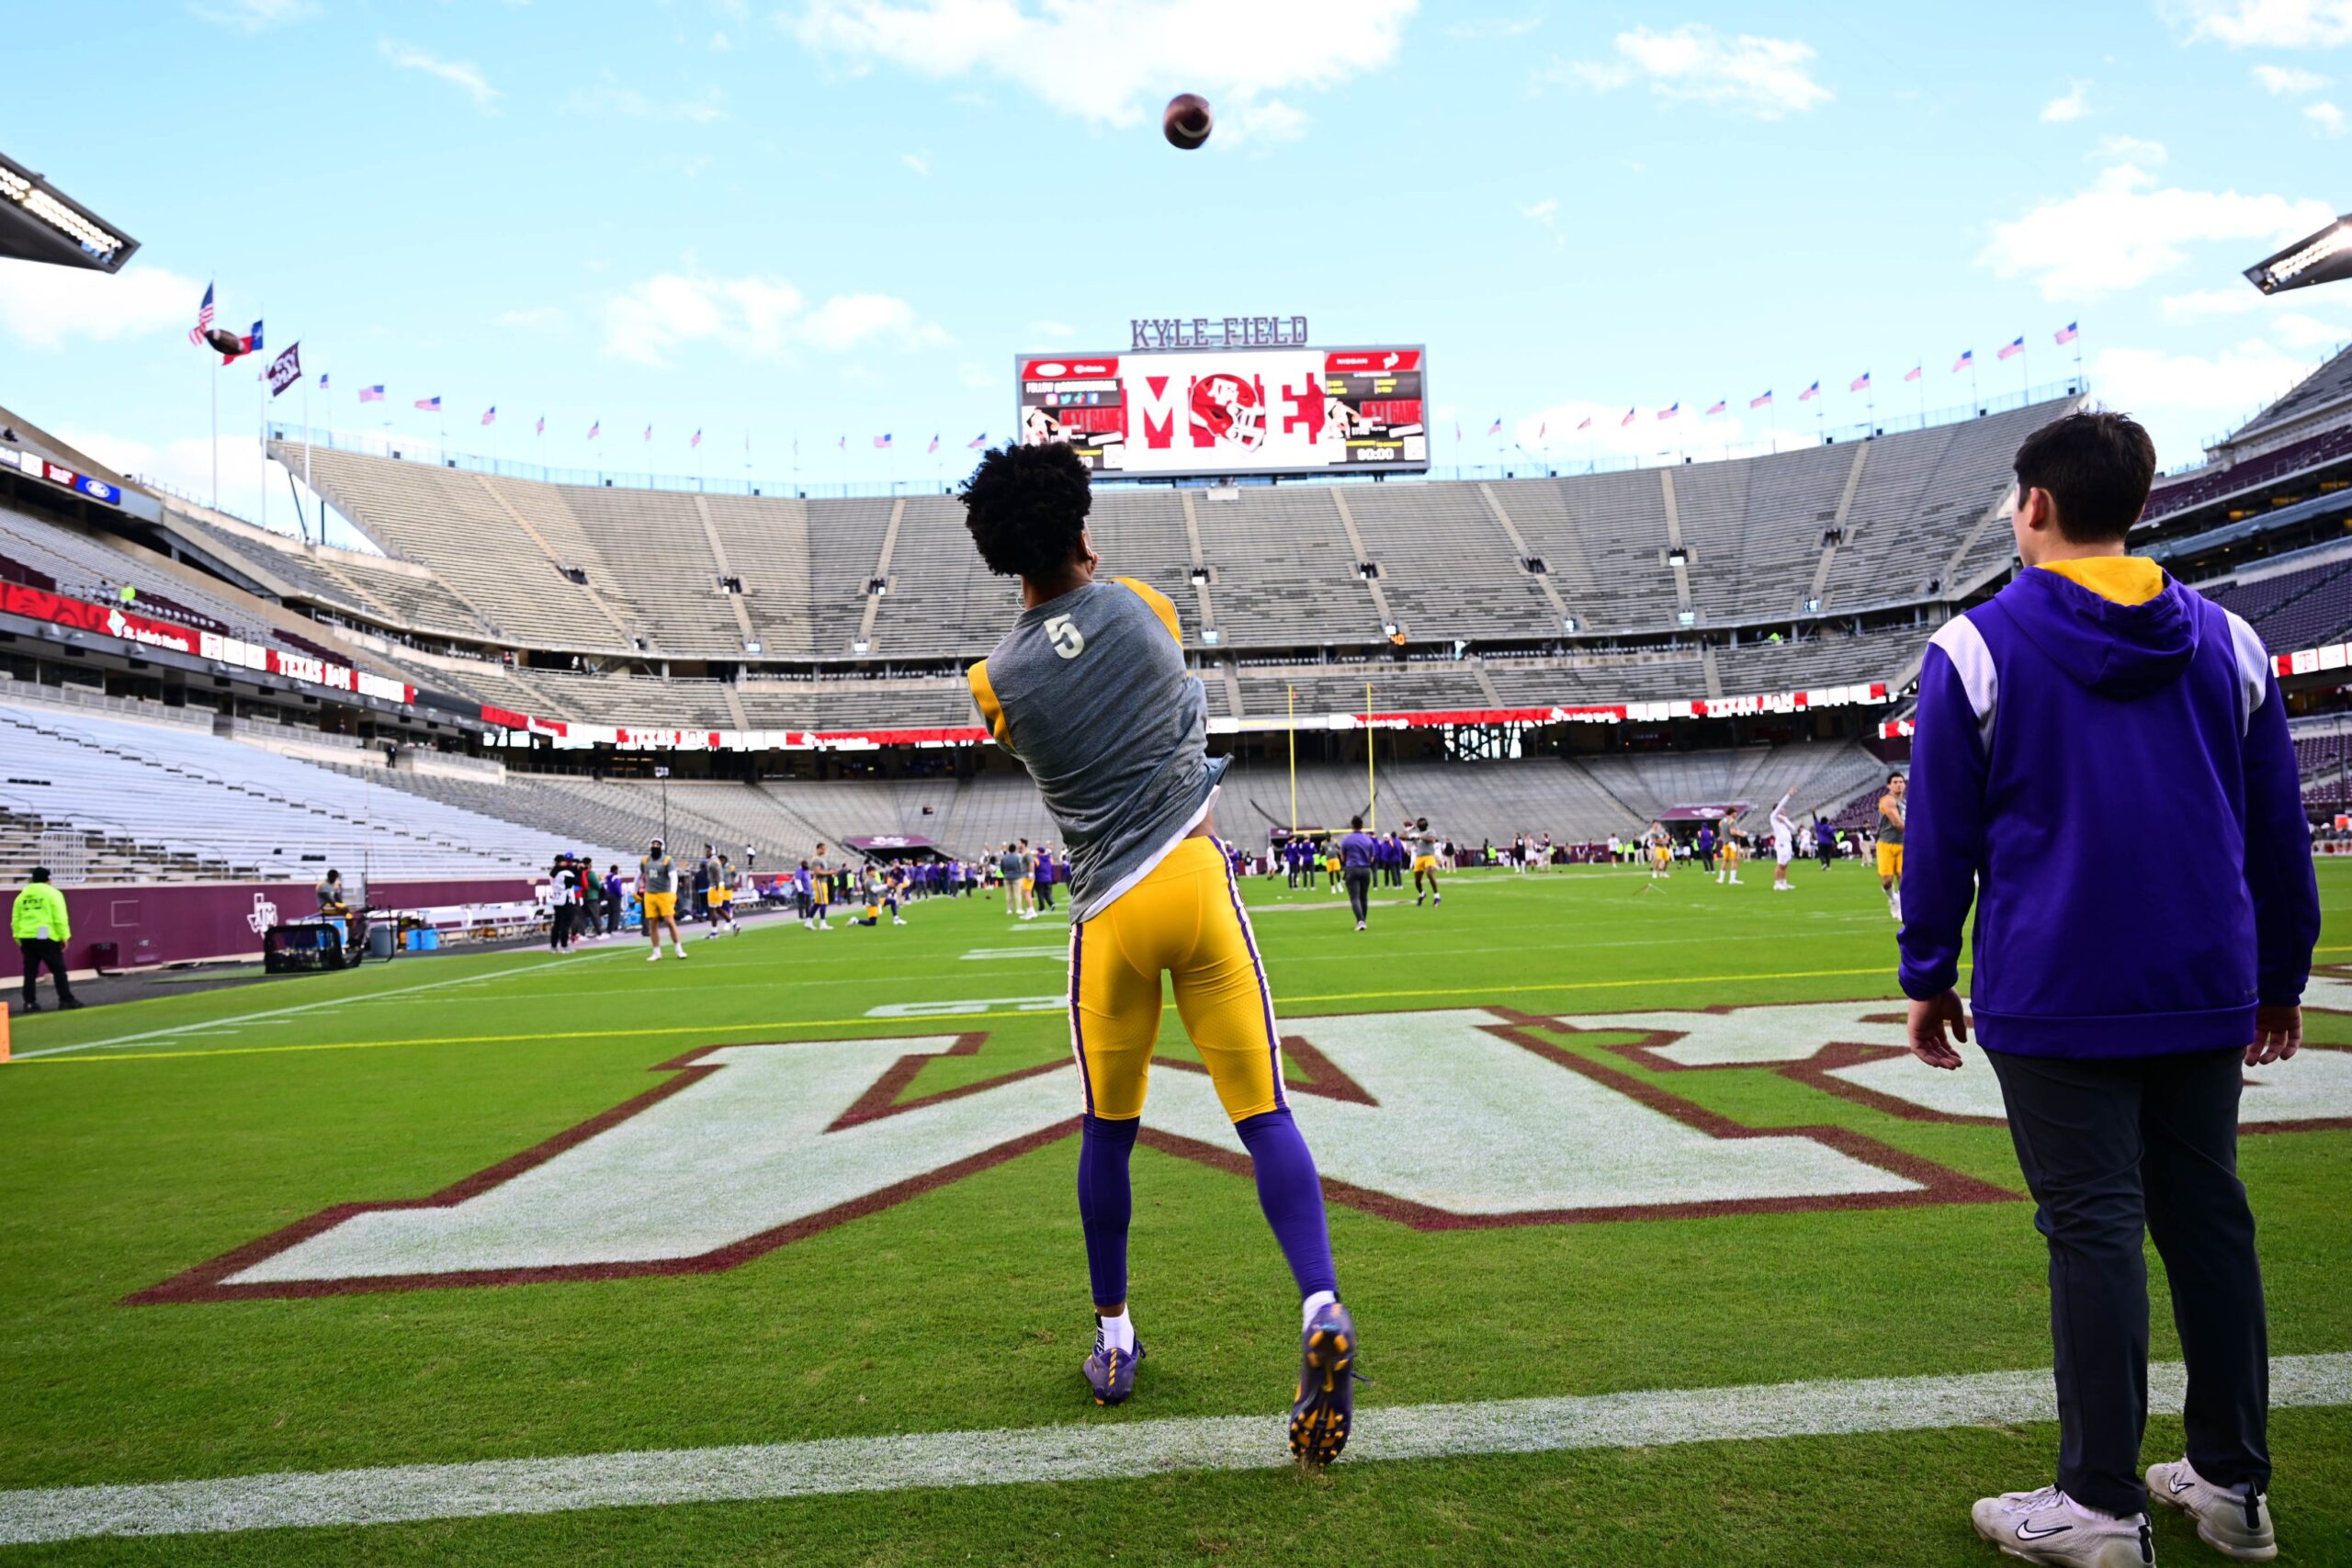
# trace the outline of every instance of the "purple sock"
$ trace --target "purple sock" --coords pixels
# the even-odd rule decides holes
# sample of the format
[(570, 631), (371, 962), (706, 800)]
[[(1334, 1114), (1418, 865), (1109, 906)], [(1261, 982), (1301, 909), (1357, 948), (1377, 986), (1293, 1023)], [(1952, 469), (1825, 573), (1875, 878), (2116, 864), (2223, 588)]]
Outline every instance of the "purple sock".
[(1125, 1303), (1127, 1292), (1127, 1238), (1132, 1212), (1130, 1159), (1140, 1126), (1140, 1119), (1107, 1120), (1089, 1114), (1083, 1116), (1078, 1173), (1078, 1194), (1094, 1303), (1100, 1306)]
[(1261, 1208), (1293, 1272), (1302, 1299), (1319, 1292), (1338, 1292), (1319, 1179), (1313, 1158), (1287, 1108), (1247, 1118), (1234, 1125), (1252, 1160)]

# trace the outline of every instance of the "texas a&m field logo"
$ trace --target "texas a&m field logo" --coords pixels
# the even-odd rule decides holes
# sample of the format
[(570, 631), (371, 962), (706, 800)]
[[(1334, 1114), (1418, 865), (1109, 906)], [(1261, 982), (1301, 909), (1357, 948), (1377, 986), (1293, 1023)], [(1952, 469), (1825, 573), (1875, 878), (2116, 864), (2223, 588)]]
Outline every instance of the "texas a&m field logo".
[[(1958, 1073), (1935, 1073), (1904, 1054), (1901, 1004), (1875, 1001), (1541, 1018), (1494, 1007), (1303, 1019), (1284, 1042), (1295, 1077), (1289, 1094), (1333, 1200), (1423, 1230), (2000, 1201), (2020, 1196), (1839, 1125), (1747, 1128), (1664, 1087), (1686, 1073), (1768, 1070), (1904, 1119), (1997, 1122), (1998, 1086), (1981, 1057)], [(870, 1214), (1070, 1135), (1079, 1124), (1074, 1067), (1051, 1061), (952, 1089), (906, 1098), (928, 1060), (978, 1052), (983, 1035), (946, 1032), (915, 1038), (713, 1046), (659, 1066), (660, 1086), (429, 1197), (336, 1205), (129, 1298), (132, 1303), (243, 1299), (713, 1271), (734, 1267), (801, 1237)], [(2318, 1049), (2248, 1074), (2244, 1116), (2248, 1131), (2352, 1126), (2352, 1051)], [(1157, 1064), (1142, 1140), (1152, 1147), (1238, 1173), (1249, 1168), (1204, 1073), (1169, 1060)], [(1594, 1033), (1602, 1051), (1566, 1049), (1561, 1037)], [(2314, 1002), (2352, 987), (2321, 978)]]

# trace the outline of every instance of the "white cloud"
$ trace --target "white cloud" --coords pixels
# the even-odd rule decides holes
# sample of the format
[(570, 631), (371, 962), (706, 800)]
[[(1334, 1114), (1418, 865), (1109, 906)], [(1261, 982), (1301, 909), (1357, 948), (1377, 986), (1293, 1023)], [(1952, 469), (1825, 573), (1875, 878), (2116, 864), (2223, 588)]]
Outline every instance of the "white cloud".
[(250, 34), (308, 17), (319, 10), (313, 0), (218, 0), (214, 3), (190, 5), (190, 12), (200, 19), (231, 29)]
[(0, 260), (0, 332), (32, 349), (57, 349), (76, 339), (102, 341), (162, 334), (193, 326), (204, 288), (199, 282), (157, 268), (137, 265), (116, 276), (25, 261)]
[(729, 52), (733, 47), (729, 35), (724, 30), (713, 32), (708, 47), (712, 52)]
[(928, 177), (931, 172), (931, 165), (927, 155), (911, 152), (900, 154), (900, 163), (919, 176)]
[(2045, 300), (2087, 300), (2137, 287), (2188, 262), (2187, 245), (2221, 241), (2278, 243), (2320, 227), (2335, 215), (2324, 202), (2277, 196), (2158, 188), (2155, 176), (2132, 164), (2119, 164), (2099, 172), (2089, 190), (2041, 203), (2018, 218), (1992, 224), (1992, 240), (1977, 260), (2001, 276), (2031, 276)]
[(1555, 224), (1559, 205), (1557, 198), (1546, 197), (1519, 209), (1521, 215), (1544, 225), (1548, 228)]
[(1004, 384), (1003, 374), (975, 363), (966, 362), (958, 367), (958, 379), (967, 389), (985, 390), (1001, 389)]
[(1643, 82), (1660, 98), (1719, 105), (1768, 119), (1811, 110), (1834, 96), (1812, 77), (1810, 65), (1816, 52), (1802, 41), (1749, 35), (1726, 38), (1703, 24), (1685, 24), (1667, 33), (1640, 27), (1614, 37), (1614, 58), (1606, 62), (1557, 62), (1538, 75), (1538, 82), (1583, 86), (1602, 93)]
[(1449, 25), (1445, 29), (1446, 35), (1454, 39), (1471, 41), (1499, 40), (1521, 37), (1537, 30), (1543, 25), (1540, 17), (1531, 17), (1521, 18), (1501, 17), (1473, 18)]
[(2346, 129), (2346, 117), (2342, 109), (2333, 102), (2323, 101), (2307, 106), (2303, 111), (2304, 117), (2312, 121), (2324, 133), (2330, 136), (2341, 136)]
[(2041, 123), (2069, 123), (2086, 118), (2091, 111), (2087, 101), (2088, 82), (2078, 80), (2073, 82), (2067, 94), (2046, 104), (2039, 116)]
[(2261, 310), (2269, 299), (2249, 286), (2200, 290), (2163, 298), (2159, 302), (2160, 312), (2166, 321), (2192, 321), (2213, 316), (2243, 314)]
[(623, 86), (608, 73), (597, 85), (574, 89), (568, 105), (574, 112), (611, 114), (636, 119), (709, 124), (728, 118), (723, 90), (714, 85), (694, 97), (665, 101), (652, 99), (638, 89)]
[(2263, 64), (2252, 68), (2253, 78), (2265, 91), (2273, 95), (2292, 96), (2313, 92), (2331, 85), (2332, 79), (2307, 70)]
[(469, 96), (478, 111), (494, 115), (501, 92), (490, 85), (479, 67), (471, 62), (445, 61), (417, 48), (385, 38), (379, 40), (379, 52), (397, 68), (418, 71), (458, 87)]
[(2158, 349), (2111, 347), (2095, 355), (2090, 380), (2105, 404), (2136, 415), (2183, 413), (2212, 418), (2244, 416), (2279, 395), (2310, 372), (2309, 361), (2255, 337), (2211, 355), (2173, 355)]
[(1118, 129), (1141, 125), (1173, 83), (1210, 97), (1227, 135), (1215, 143), (1296, 135), (1305, 123), (1303, 112), (1272, 97), (1284, 90), (1324, 89), (1395, 62), (1404, 28), (1419, 0), (1292, 0), (1272, 6), (1256, 0), (1105, 0), (1083, 7), (1069, 0), (1048, 0), (1034, 12), (1007, 0), (809, 0), (796, 12), (779, 14), (778, 22), (806, 48), (862, 70), (884, 62), (937, 80), (985, 74), (1023, 88), (1061, 112)]
[(2331, 323), (2300, 311), (2290, 311), (2278, 317), (2273, 324), (2274, 334), (2280, 343), (2290, 348), (2331, 347), (2352, 336), (2352, 332), (2341, 323)]
[(1066, 341), (1077, 336), (1077, 328), (1068, 323), (1048, 319), (1029, 322), (1029, 330), (1038, 337), (1054, 341)]
[(2187, 21), (2191, 39), (2210, 39), (2232, 48), (2300, 49), (2352, 43), (2352, 0), (2177, 0), (2169, 8), (2177, 18)]
[(2123, 135), (2109, 135), (2101, 138), (2088, 157), (2091, 161), (2132, 163), (2144, 167), (2160, 166), (2168, 160), (2168, 151), (2163, 143)]
[(657, 367), (669, 366), (673, 350), (691, 344), (718, 344), (749, 358), (785, 358), (802, 346), (835, 353), (871, 344), (905, 348), (937, 346), (949, 341), (940, 327), (921, 321), (910, 304), (890, 295), (863, 294), (834, 296), (810, 311), (798, 289), (783, 278), (753, 275), (728, 279), (692, 272), (653, 276), (605, 301), (605, 353), (612, 357)]

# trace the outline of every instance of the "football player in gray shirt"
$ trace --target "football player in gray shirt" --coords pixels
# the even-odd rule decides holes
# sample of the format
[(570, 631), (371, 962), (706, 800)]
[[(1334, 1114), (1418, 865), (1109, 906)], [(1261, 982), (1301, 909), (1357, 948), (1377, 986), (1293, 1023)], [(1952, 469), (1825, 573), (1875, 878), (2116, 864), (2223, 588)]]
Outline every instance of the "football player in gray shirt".
[(1099, 1404), (1125, 1402), (1144, 1353), (1128, 1315), (1126, 1240), (1132, 1209), (1129, 1170), (1161, 1014), (1162, 975), (1171, 977), (1181, 1018), (1252, 1162), (1261, 1202), (1302, 1298), (1304, 1360), (1290, 1418), (1290, 1447), (1304, 1462), (1327, 1463), (1345, 1446), (1351, 1419), (1356, 1331), (1338, 1295), (1318, 1176), (1286, 1102), (1275, 1012), (1232, 864), (1213, 834), (1211, 808), (1227, 761), (1206, 756), (1204, 689), (1185, 665), (1175, 606), (1136, 579), (1097, 579), (1099, 561), (1085, 525), (1091, 500), (1087, 464), (1063, 441), (989, 451), (962, 489), (969, 531), (988, 568), (1020, 580), (1023, 614), (988, 658), (967, 671), (976, 701), (996, 741), (1027, 767), (1067, 846), (1070, 889), (1069, 1017), (1084, 1104), (1077, 1179), (1098, 1334), (1082, 1369)]

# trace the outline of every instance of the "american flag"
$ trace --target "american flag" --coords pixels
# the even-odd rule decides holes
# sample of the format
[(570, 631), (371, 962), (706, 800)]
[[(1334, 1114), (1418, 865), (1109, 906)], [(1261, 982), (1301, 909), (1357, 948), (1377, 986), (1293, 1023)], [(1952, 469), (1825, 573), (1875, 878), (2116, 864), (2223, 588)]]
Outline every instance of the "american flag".
[(322, 372), (318, 379), (318, 387), (322, 392), (328, 389), (330, 382), (329, 373)]
[(1773, 393), (1770, 389), (1766, 391), (1751, 399), (1748, 405), (1751, 410), (1769, 405), (1773, 401)]
[(1679, 400), (1666, 408), (1657, 411), (1656, 417), (1661, 421), (1670, 419), (1679, 415)]
[(1725, 412), (1727, 405), (1726, 400), (1719, 399), (1704, 412), (1706, 416), (1711, 416)]
[(442, 399), (437, 395), (430, 398), (415, 400), (413, 406), (418, 410), (427, 412), (439, 412), (442, 407)]
[(1503, 422), (1498, 416), (1492, 423), (1487, 434), (1490, 437), (1499, 435), (1503, 429)]
[(385, 387), (382, 383), (360, 388), (358, 401), (362, 403), (385, 401)]
[(592, 422), (591, 427), (586, 437), (591, 440), (597, 439), (601, 433), (601, 419)]
[(546, 422), (544, 414), (538, 416), (536, 423), (535, 434), (543, 436)]
[(2078, 336), (2078, 323), (2071, 321), (2063, 328), (2057, 331), (2053, 335), (2055, 343), (2062, 345), (2075, 341)]
[(190, 342), (198, 346), (206, 346), (204, 335), (213, 325), (216, 316), (214, 285), (209, 281), (199, 307), (196, 324), (189, 332)]
[(838, 438), (837, 443), (837, 448), (842, 452), (846, 452), (846, 436), (845, 434)]
[(1589, 427), (1593, 422), (1593, 416), (1588, 415), (1577, 424), (1577, 429), (1580, 432)]
[(938, 452), (940, 445), (940, 438), (936, 432), (930, 441), (927, 449), (927, 455), (934, 455)]
[(703, 432), (698, 428), (695, 432), (690, 439), (690, 449), (698, 448), (703, 437)]
[(1818, 379), (1810, 385), (1804, 392), (1800, 393), (1797, 400), (1802, 401), (1812, 400), (1820, 394), (1820, 384)]
[(649, 443), (652, 439), (653, 426), (650, 423), (645, 428), (641, 439)]
[(1637, 409), (1630, 406), (1621, 420), (1621, 428), (1630, 425), (1635, 419), (1637, 412)]
[(1849, 383), (1849, 392), (1868, 389), (1871, 386), (1871, 374), (1866, 371)]
[(1951, 368), (1954, 373), (1973, 367), (1973, 349), (1963, 352), (1955, 361)]
[(892, 435), (888, 433), (873, 437), (872, 444), (875, 449), (888, 449), (892, 444)]
[(494, 424), (498, 413), (494, 404), (485, 410), (484, 413), (481, 417), (480, 423), (484, 426), (489, 426)]
[(1996, 357), (2001, 360), (2024, 353), (2025, 339), (2021, 334), (1998, 351)]
[(1923, 372), (1923, 367), (1916, 365), (1903, 376), (1903, 380), (1906, 382), (1915, 381), (1921, 378)]
[(977, 450), (984, 447), (987, 440), (986, 433), (982, 432), (967, 444), (967, 448), (970, 450)]
[(1548, 421), (1539, 421), (1538, 440), (1540, 444), (1544, 439), (1548, 430)]

